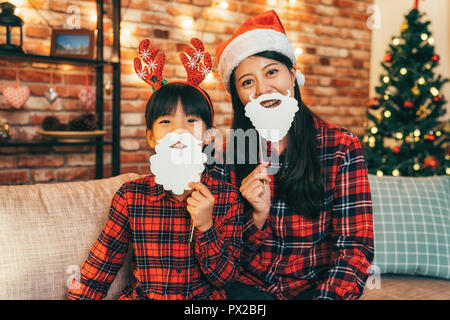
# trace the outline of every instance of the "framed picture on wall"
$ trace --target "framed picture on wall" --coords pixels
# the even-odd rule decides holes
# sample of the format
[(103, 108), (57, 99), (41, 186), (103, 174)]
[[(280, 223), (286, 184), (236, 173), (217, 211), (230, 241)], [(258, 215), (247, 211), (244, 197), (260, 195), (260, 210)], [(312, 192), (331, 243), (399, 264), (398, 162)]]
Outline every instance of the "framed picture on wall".
[(54, 29), (52, 33), (51, 44), (51, 49), (50, 56), (56, 56), (71, 57), (87, 59), (92, 59), (93, 57), (95, 43), (94, 42), (94, 31), (82, 29)]

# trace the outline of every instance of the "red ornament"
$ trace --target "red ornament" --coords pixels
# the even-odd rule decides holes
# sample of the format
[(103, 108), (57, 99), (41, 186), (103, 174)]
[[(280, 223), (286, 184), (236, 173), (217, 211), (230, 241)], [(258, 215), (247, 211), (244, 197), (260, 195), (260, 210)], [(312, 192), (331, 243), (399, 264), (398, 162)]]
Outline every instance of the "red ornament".
[(386, 63), (390, 63), (392, 60), (392, 55), (390, 54), (386, 54), (384, 58), (384, 60)]
[(400, 153), (400, 147), (399, 146), (395, 146), (391, 149), (392, 151), (392, 152), (396, 154)]
[(437, 102), (435, 103), (440, 102), (440, 97), (439, 96), (435, 96), (432, 98), (434, 103), (435, 102)]
[(433, 60), (431, 61), (438, 62), (440, 58), (439, 55), (435, 54), (434, 54), (431, 59)]
[(424, 167), (430, 167), (434, 169), (436, 169), (438, 168), (440, 164), (438, 160), (433, 156), (429, 156), (424, 159)]
[(437, 139), (435, 135), (430, 134), (426, 134), (424, 137), (425, 140), (431, 141), (435, 141)]
[(413, 102), (410, 100), (408, 100), (404, 102), (404, 106), (405, 108), (409, 108), (413, 107)]

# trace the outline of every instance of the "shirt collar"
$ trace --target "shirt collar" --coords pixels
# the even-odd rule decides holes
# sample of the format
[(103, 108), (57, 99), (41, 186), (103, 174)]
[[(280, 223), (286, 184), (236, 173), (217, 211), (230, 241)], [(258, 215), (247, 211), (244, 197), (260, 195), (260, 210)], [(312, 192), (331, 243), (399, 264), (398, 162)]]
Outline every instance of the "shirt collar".
[[(152, 173), (148, 176), (149, 180), (148, 182), (149, 188), (149, 201), (151, 202), (155, 202), (160, 200), (165, 196), (169, 197), (170, 196), (170, 192), (165, 190), (164, 189), (162, 185), (156, 183), (155, 181), (155, 177)], [(205, 168), (201, 175), (201, 177), (200, 182), (205, 185), (207, 186), (211, 186), (212, 184), (212, 176), (210, 175), (210, 171), (205, 164)]]

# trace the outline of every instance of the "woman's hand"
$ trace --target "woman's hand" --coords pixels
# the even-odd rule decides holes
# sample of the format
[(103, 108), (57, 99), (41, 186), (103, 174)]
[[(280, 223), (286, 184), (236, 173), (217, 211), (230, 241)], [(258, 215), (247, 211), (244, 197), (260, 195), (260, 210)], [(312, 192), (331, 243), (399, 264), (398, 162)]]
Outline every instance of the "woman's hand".
[(242, 181), (240, 191), (242, 195), (250, 204), (253, 208), (253, 218), (256, 226), (261, 230), (269, 214), (271, 205), (271, 193), (269, 184), (270, 180), (266, 172), (267, 164), (261, 164), (246, 177)]
[(202, 232), (206, 231), (213, 226), (213, 222), (212, 215), (215, 199), (206, 186), (199, 182), (191, 182), (187, 185), (194, 190), (191, 194), (187, 199), (187, 210), (191, 216), (193, 223), (195, 227)]

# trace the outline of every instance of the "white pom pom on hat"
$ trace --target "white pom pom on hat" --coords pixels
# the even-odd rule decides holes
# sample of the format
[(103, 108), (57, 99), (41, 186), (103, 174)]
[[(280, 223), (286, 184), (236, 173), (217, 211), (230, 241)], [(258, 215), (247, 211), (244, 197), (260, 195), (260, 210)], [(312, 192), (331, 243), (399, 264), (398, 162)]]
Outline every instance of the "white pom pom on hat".
[[(248, 57), (263, 51), (274, 51), (282, 54), (289, 58), (294, 66), (296, 66), (296, 59), (295, 52), (290, 42), (286, 36), (285, 31), (278, 16), (274, 10), (270, 10), (258, 16), (248, 18), (235, 32), (231, 38), (219, 44), (216, 50), (216, 54), (218, 61), (218, 70), (221, 78), (227, 91), (230, 92), (230, 87), (229, 82), (232, 71), (244, 60)], [(296, 77), (299, 86), (303, 86), (305, 82), (305, 78), (303, 74), (297, 70)]]

